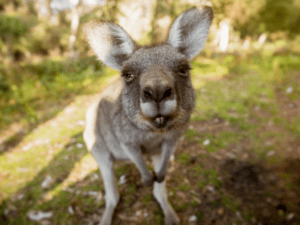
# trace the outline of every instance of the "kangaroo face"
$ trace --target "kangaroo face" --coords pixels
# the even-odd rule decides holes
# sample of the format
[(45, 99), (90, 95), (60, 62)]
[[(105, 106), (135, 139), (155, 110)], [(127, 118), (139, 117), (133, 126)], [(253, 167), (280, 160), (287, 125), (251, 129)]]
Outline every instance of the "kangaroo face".
[[(137, 50), (133, 54), (128, 60), (124, 62), (122, 70), (123, 88), (123, 96), (122, 100), (124, 105), (128, 105), (127, 110), (124, 108), (126, 113), (132, 120), (136, 124), (141, 128), (156, 131), (166, 131), (180, 126), (185, 123), (194, 106), (194, 90), (192, 87), (190, 77), (190, 65), (186, 57), (167, 44), (151, 47), (144, 47)], [(183, 100), (188, 99), (188, 101)]]

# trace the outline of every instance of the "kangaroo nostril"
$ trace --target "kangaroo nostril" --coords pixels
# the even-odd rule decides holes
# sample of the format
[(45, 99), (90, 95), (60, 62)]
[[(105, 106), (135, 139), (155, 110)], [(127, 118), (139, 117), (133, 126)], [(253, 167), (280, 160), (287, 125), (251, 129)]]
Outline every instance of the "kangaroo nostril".
[(145, 99), (152, 100), (158, 102), (160, 102), (165, 99), (172, 96), (173, 94), (173, 89), (169, 87), (159, 87), (161, 86), (149, 87), (148, 86), (142, 89), (142, 94)]
[(171, 96), (173, 91), (171, 90), (173, 89), (169, 88), (166, 90), (165, 91), (163, 95), (163, 99)]
[(146, 98), (152, 98), (152, 91), (148, 89), (144, 89), (146, 90), (143, 90), (144, 96)]

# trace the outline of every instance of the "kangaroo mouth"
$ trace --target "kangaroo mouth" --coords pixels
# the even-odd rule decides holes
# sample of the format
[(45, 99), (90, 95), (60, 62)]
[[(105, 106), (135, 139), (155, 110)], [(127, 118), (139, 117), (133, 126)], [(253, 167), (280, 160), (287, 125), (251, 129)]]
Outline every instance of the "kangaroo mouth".
[(163, 116), (159, 115), (153, 119), (153, 121), (155, 125), (155, 127), (161, 129), (161, 128), (165, 128), (170, 120), (172, 118), (169, 116)]

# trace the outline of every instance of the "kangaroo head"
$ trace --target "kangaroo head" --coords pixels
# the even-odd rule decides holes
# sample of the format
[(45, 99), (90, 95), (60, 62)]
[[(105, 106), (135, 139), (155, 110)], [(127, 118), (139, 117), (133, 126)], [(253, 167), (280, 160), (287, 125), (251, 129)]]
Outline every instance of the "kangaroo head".
[(181, 129), (183, 124), (187, 122), (195, 104), (195, 96), (190, 77), (190, 66), (189, 61), (200, 52), (205, 43), (211, 23), (213, 15), (212, 8), (206, 7), (200, 10), (194, 7), (179, 15), (172, 25), (166, 41), (157, 45), (149, 46), (140, 46), (135, 43), (128, 34), (118, 25), (108, 22), (98, 22), (92, 21), (87, 23), (84, 27), (84, 32), (91, 47), (99, 59), (110, 67), (121, 71), (123, 86), (122, 99), (123, 109), (128, 118), (141, 129), (155, 131), (167, 131), (173, 129)]

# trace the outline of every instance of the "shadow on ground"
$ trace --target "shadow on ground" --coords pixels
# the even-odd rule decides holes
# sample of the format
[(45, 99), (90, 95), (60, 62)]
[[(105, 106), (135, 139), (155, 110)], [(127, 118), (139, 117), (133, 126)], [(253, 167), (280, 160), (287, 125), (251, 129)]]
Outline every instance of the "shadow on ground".
[[(4, 200), (0, 208), (9, 210), (5, 213), (1, 209), (1, 218), (3, 222), (2, 224), (10, 224), (10, 222), (17, 224), (24, 224), (28, 219), (26, 214), (31, 210), (36, 208), (41, 209), (46, 208), (49, 210), (59, 210), (64, 205), (64, 201), (68, 202), (68, 199), (59, 197), (57, 201), (49, 201), (52, 197), (52, 193), (47, 197), (47, 193), (55, 190), (69, 175), (73, 169), (76, 163), (80, 161), (87, 152), (85, 148), (78, 148), (76, 144), (83, 142), (82, 133), (80, 133), (72, 137), (76, 141), (68, 143), (57, 155), (56, 154), (49, 164), (38, 173), (32, 181), (28, 182), (26, 186), (20, 189), (9, 199)], [(44, 189), (42, 184), (45, 180), (47, 176), (51, 176), (51, 180)]]

